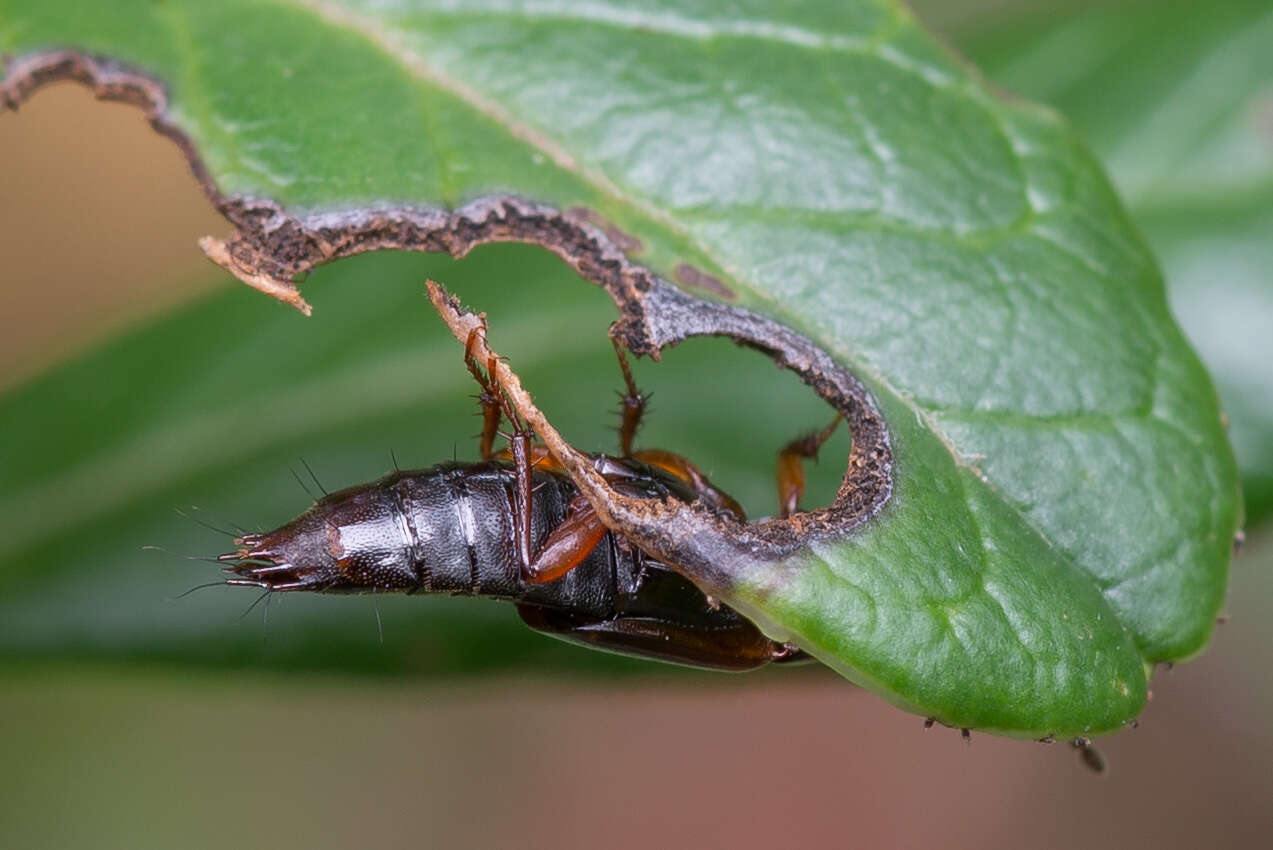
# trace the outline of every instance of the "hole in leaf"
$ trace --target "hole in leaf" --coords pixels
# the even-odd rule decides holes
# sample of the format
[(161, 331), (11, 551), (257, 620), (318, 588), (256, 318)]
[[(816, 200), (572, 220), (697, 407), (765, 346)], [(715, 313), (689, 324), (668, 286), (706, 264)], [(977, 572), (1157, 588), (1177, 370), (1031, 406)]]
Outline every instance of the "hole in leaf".
[[(364, 403), (365, 424), (356, 439), (339, 427), (318, 445), (302, 438), (300, 447), (309, 455), (341, 457), (339, 487), (371, 479), (382, 472), (391, 447), (404, 468), (428, 466), (452, 458), (477, 459), (476, 386), (464, 370), (461, 354), (420, 292), (424, 277), (443, 279), (468, 307), (488, 313), (492, 343), (507, 357), (547, 415), (579, 450), (617, 453), (618, 397), (623, 379), (606, 332), (617, 313), (603, 290), (572, 273), (554, 255), (534, 246), (501, 244), (482, 246), (460, 261), (432, 255), (362, 256), (316, 270), (305, 284), (306, 297), (316, 306), (314, 314), (288, 330), (299, 338), (284, 359), (339, 372), (342, 360), (378, 360), (395, 366), (393, 375), (382, 369), (368, 379), (405, 399), (415, 386), (420, 398), (381, 418)], [(795, 375), (761, 353), (720, 337), (696, 337), (664, 350), (661, 362), (629, 356), (640, 388), (653, 397), (635, 446), (684, 454), (743, 504), (751, 518), (777, 515), (775, 467), (778, 452), (789, 440), (825, 426), (835, 412)], [(850, 443), (848, 428), (842, 425), (824, 447), (819, 461), (805, 464), (809, 482), (802, 509), (829, 505), (841, 480)]]
[(9, 386), (126, 325), (158, 313), (216, 285), (218, 279), (195, 249), (195, 240), (203, 234), (228, 232), (229, 224), (209, 205), (179, 148), (153, 130), (136, 106), (99, 101), (82, 85), (64, 82), (50, 85), (12, 114), (0, 115), (0, 162), (8, 163), (0, 199), (0, 254), (4, 256), (6, 286), (0, 288), (0, 315), (5, 316), (5, 334), (0, 339), (0, 387)]

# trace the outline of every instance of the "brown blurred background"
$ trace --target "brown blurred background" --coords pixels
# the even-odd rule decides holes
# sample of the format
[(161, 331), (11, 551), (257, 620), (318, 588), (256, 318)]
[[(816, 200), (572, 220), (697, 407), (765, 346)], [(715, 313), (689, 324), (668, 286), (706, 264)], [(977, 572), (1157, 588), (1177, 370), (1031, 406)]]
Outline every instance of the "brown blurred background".
[[(1137, 847), (1268, 846), (1273, 827), (1273, 676), (1273, 633), (1267, 612), (1273, 596), (1273, 538), (1257, 535), (1234, 568), (1229, 621), (1202, 659), (1157, 675), (1141, 726), (1100, 742), (1111, 769), (1099, 779), (1084, 770), (1069, 748), (975, 736), (967, 747), (953, 730), (933, 729), (829, 674), (777, 671), (759, 676), (626, 681), (528, 677), (417, 684), (335, 678), (73, 669), (0, 670), (0, 846), (212, 847), (601, 846), (609, 847), (857, 845), (871, 847)], [(194, 244), (200, 234), (224, 232), (173, 146), (151, 132), (135, 109), (96, 102), (78, 86), (60, 85), (43, 91), (17, 114), (0, 117), (0, 250), (7, 280), (0, 288), (0, 388), (12, 386), (40, 369), (213, 287), (237, 285), (208, 265)]]

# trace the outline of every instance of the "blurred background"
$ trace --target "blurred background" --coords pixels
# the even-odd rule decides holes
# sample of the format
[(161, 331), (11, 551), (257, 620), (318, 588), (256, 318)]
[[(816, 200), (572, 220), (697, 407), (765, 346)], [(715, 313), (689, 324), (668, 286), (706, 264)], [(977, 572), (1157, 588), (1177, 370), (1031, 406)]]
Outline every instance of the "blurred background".
[[(228, 535), (203, 526), (273, 527), (310, 503), (291, 471), (306, 462), (329, 489), (373, 479), (389, 470), (391, 449), (404, 468), (475, 455), (472, 393), (455, 347), (420, 293), (425, 277), (437, 277), (491, 315), (495, 346), (510, 356), (551, 417), (581, 446), (611, 446), (617, 370), (601, 329), (613, 318), (608, 298), (537, 249), (494, 245), (458, 262), (436, 257), (377, 254), (318, 270), (305, 286), (310, 320), (232, 281), (198, 254), (196, 237), (225, 233), (176, 151), (130, 107), (98, 103), (79, 86), (55, 85), (0, 121), (0, 322), (0, 726), (0, 847), (295, 847), (604, 844), (608, 847), (831, 844), (968, 847), (1266, 846), (1273, 823), (1273, 625), (1273, 529), (1259, 522), (1271, 509), (1273, 367), (1273, 5), (1233, 2), (1201, 10), (1188, 3), (929, 3), (916, 11), (1000, 86), (1065, 110), (1104, 161), (1165, 268), (1174, 308), (1218, 377), (1248, 485), (1249, 543), (1233, 568), (1228, 619), (1203, 657), (1157, 675), (1140, 727), (1099, 742), (1111, 770), (1091, 776), (1068, 748), (974, 736), (970, 746), (816, 668), (736, 676), (699, 674), (581, 651), (524, 630), (510, 607), (455, 599), (286, 598), (247, 611), (256, 596), (217, 587), (177, 596), (219, 573), (199, 558), (230, 549)], [(728, 343), (693, 341), (637, 371), (656, 399), (643, 442), (674, 447), (702, 463), (756, 515), (773, 511), (772, 454), (789, 437), (825, 421), (825, 408), (792, 377)], [(816, 470), (809, 503), (829, 501), (849, 443), (842, 433)]]

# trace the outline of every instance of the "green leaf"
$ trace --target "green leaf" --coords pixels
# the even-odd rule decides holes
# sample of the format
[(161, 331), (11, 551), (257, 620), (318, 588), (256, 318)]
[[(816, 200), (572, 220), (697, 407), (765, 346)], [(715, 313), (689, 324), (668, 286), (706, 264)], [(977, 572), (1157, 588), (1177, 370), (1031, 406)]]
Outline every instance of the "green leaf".
[[(1159, 273), (1094, 159), (1055, 114), (1021, 103), (1004, 102), (890, 2), (763, 4), (116, 3), (107, 11), (76, 4), (8, 2), (0, 48), (15, 55), (70, 45), (147, 70), (168, 86), (169, 119), (192, 141), (222, 196), (270, 198), (294, 215), (403, 202), (448, 210), (499, 193), (514, 193), (557, 210), (586, 206), (640, 241), (630, 257), (664, 278), (772, 318), (809, 338), (866, 383), (890, 427), (895, 487), (884, 511), (855, 532), (812, 538), (783, 560), (719, 564), (731, 580), (725, 597), (776, 636), (789, 636), (845, 675), (907, 708), (953, 724), (1017, 735), (1074, 734), (1118, 728), (1140, 712), (1148, 663), (1198, 652), (1222, 599), (1239, 502), (1214, 388), (1169, 315)], [(346, 265), (314, 277), (318, 315), (339, 308), (361, 317), (330, 338), (282, 328), (297, 317), (215, 301), (6, 401), (0, 441), (33, 446), (62, 429), (65, 458), (14, 457), (0, 527), (8, 539), (23, 533), (1, 571), (8, 610), (0, 640), (13, 651), (66, 639), (40, 634), (39, 608), (24, 604), (22, 592), (60, 601), (85, 618), (76, 633), (86, 647), (106, 642), (153, 645), (138, 623), (138, 587), (102, 585), (99, 547), (84, 543), (89, 528), (117, 541), (109, 519), (203, 487), (208, 501), (241, 512), (263, 494), (244, 491), (243, 469), (257, 478), (330, 428), (383, 452), (387, 411), (403, 416), (414, 398), (463, 404), (469, 391), (453, 345), (406, 345), (430, 379), (413, 384), (374, 377), (411, 310), (374, 289), (327, 282), (355, 274)], [(496, 284), (556, 276), (523, 272), (526, 250), (475, 271), (476, 257), (436, 275), (479, 310), (519, 301), (525, 307), (491, 333), (552, 416), (556, 405), (602, 398), (581, 377), (614, 383), (614, 370), (580, 359), (584, 340), (603, 338), (605, 322), (572, 312), (577, 285), (569, 296)], [(439, 449), (473, 428), (423, 416), (413, 406), (414, 442)], [(821, 424), (825, 413), (797, 421), (780, 397), (746, 407), (788, 434)], [(160, 375), (138, 407), (96, 376), (110, 364), (125, 386), (137, 374)], [(460, 609), (458, 600), (398, 600), (421, 619)], [(353, 610), (348, 600), (326, 600), (314, 623), (331, 629)], [(406, 266), (360, 264), (358, 276), (407, 276)], [(751, 372), (708, 381), (744, 393)], [(688, 428), (667, 446), (697, 459)], [(583, 448), (607, 447), (568, 427), (566, 433)], [(649, 382), (661, 392), (674, 369), (656, 369)], [(698, 434), (698, 443), (734, 442), (734, 435)], [(503, 333), (525, 340), (530, 353), (501, 342)]]
[(1273, 12), (1263, 0), (1227, 0), (1205, 4), (1182, 2), (1126, 5), (1001, 21), (992, 31), (954, 34), (982, 69), (1005, 87), (1056, 106), (1073, 120), (1101, 157), (1164, 267), (1173, 309), (1217, 380), (1242, 473), (1248, 520), (1256, 523), (1273, 513), (1273, 368), (1273, 337), (1268, 332), (1273, 313), (1273, 147)]

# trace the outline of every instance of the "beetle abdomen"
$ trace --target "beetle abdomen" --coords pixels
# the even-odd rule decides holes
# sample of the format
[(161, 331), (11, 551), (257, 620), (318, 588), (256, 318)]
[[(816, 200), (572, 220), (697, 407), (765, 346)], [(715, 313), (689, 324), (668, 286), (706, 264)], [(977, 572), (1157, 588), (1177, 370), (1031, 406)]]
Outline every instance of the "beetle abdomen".
[[(483, 596), (588, 612), (599, 616), (611, 612), (615, 593), (615, 549), (609, 534), (579, 566), (558, 581), (540, 584), (523, 581), (515, 543), (513, 495), (516, 473), (502, 463), (442, 465), (421, 473), (401, 473), (372, 484), (392, 492), (403, 515), (404, 538), (419, 580), (419, 591)], [(535, 491), (531, 504), (531, 548), (533, 552), (564, 516), (576, 489), (567, 479), (549, 472), (534, 476)]]

